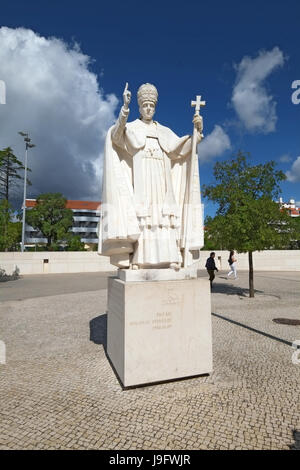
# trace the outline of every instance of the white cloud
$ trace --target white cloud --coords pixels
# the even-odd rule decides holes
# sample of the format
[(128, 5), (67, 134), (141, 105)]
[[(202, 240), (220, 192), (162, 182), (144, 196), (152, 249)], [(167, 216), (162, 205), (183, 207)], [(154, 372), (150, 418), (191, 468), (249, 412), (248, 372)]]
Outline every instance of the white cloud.
[(0, 107), (0, 148), (11, 146), (20, 159), (24, 153), (24, 144), (16, 132), (27, 131), (37, 147), (29, 152), (30, 178), (33, 184), (29, 189), (28, 197), (34, 197), (43, 192), (61, 192), (70, 199), (89, 199), (100, 200), (101, 153), (106, 132), (115, 119), (114, 114), (118, 99), (113, 95), (104, 96), (103, 92), (99, 87), (96, 75), (89, 71), (90, 58), (81, 52), (78, 45), (71, 47), (59, 39), (42, 37), (28, 29), (20, 28), (14, 29), (4, 27), (0, 29), (0, 79), (6, 82), (6, 105)]
[(290, 170), (286, 172), (287, 180), (291, 182), (300, 182), (300, 155), (293, 163)]
[(291, 161), (292, 161), (292, 157), (288, 154), (283, 154), (280, 158), (279, 156), (279, 161), (283, 163), (287, 163)]
[(273, 71), (284, 64), (284, 57), (282, 52), (278, 47), (274, 47), (271, 51), (261, 51), (257, 57), (253, 59), (247, 56), (245, 56), (237, 67), (237, 77), (232, 96), (232, 104), (238, 116), (248, 131), (267, 133), (275, 131), (277, 119), (276, 110), (276, 102), (270, 94), (265, 86), (265, 80)]
[(211, 160), (216, 157), (221, 155), (227, 150), (231, 148), (231, 145), (229, 137), (224, 131), (222, 127), (216, 124), (213, 130), (208, 136), (206, 136), (203, 140), (198, 146), (198, 152), (199, 158), (201, 162), (206, 162)]

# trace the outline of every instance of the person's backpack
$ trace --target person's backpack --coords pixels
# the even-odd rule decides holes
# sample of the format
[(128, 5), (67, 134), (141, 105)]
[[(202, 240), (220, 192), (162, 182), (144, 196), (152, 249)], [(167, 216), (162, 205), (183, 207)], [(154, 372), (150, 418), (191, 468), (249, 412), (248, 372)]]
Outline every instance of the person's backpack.
[(214, 269), (215, 263), (214, 265), (214, 260), (210, 257), (209, 257), (206, 262), (205, 268), (206, 267), (208, 269), (212, 269), (210, 270)]

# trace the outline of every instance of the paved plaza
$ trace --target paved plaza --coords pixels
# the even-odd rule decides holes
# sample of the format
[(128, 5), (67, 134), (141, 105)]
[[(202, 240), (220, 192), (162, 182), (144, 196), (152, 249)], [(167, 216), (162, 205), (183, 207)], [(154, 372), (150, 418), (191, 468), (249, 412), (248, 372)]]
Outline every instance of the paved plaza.
[(6, 343), (6, 364), (0, 365), (0, 449), (257, 449), (282, 449), (299, 448), (300, 414), (300, 364), (293, 364), (291, 343), (300, 338), (300, 327), (273, 323), (272, 318), (300, 318), (300, 272), (255, 272), (256, 298), (247, 298), (248, 272), (240, 272), (238, 280), (227, 280), (224, 271), (217, 274), (212, 293), (212, 310), (214, 371), (211, 376), (190, 379), (126, 390), (122, 389), (105, 354), (106, 332), (106, 274), (101, 273), (25, 276), (19, 280), (0, 283), (0, 339)]

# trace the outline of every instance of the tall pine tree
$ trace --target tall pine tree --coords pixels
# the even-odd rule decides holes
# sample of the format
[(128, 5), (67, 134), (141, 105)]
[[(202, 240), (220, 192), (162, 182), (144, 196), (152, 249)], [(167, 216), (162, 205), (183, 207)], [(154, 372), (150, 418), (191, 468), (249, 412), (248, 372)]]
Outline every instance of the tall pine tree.
[[(24, 166), (21, 161), (18, 160), (16, 156), (15, 156), (11, 147), (8, 147), (0, 151), (0, 196), (4, 199), (9, 200), (12, 193), (14, 191), (18, 188), (20, 180), (24, 179), (20, 173), (24, 170)], [(31, 185), (31, 183), (27, 178), (27, 184)], [(28, 167), (27, 171), (31, 171)]]

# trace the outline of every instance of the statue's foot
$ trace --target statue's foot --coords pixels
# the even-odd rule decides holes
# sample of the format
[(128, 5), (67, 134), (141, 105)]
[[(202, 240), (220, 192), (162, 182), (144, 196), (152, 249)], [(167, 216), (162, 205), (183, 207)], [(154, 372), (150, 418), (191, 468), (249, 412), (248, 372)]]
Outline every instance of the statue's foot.
[(179, 270), (181, 266), (180, 263), (170, 263), (170, 269), (173, 269), (177, 271)]
[(139, 266), (135, 264), (132, 264), (132, 269), (134, 270), (138, 270), (139, 268)]

